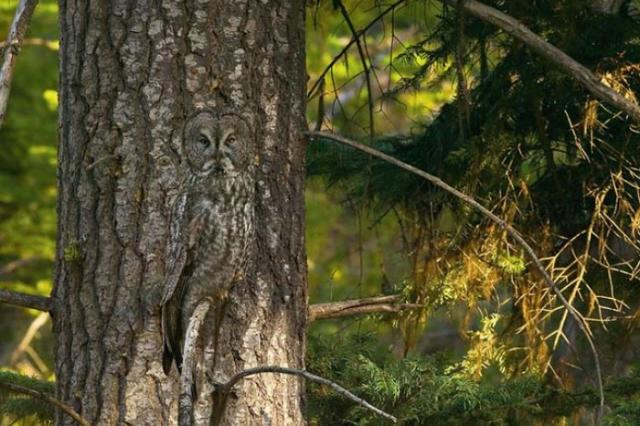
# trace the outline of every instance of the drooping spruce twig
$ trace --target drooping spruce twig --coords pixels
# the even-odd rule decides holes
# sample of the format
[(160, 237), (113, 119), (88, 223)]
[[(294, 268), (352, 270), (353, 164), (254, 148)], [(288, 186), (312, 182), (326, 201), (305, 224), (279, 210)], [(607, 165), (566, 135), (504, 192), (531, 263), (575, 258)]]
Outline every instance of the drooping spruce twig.
[(14, 66), (23, 40), (26, 33), (37, 2), (37, 0), (20, 0), (15, 13), (6, 41), (2, 63), (0, 67), (0, 128), (2, 125), (6, 112)]
[(51, 298), (42, 296), (32, 295), (0, 289), (0, 303), (5, 303), (27, 308), (35, 309), (46, 312), (50, 312), (52, 308)]
[(311, 381), (331, 387), (335, 391), (339, 394), (351, 400), (365, 408), (395, 423), (397, 422), (397, 418), (375, 407), (366, 401), (334, 382), (322, 377), (316, 375), (304, 370), (286, 367), (272, 366), (259, 367), (251, 368), (241, 371), (232, 377), (225, 383), (217, 386), (219, 392), (226, 394), (230, 392), (234, 385), (243, 379), (252, 375), (268, 373), (275, 373), (299, 376)]
[(12, 392), (28, 395), (46, 402), (53, 405), (61, 410), (75, 420), (79, 424), (83, 426), (90, 426), (90, 423), (79, 414), (70, 406), (58, 400), (46, 393), (20, 385), (0, 381), (0, 388), (4, 388)]
[(370, 74), (371, 69), (367, 61), (367, 56), (365, 53), (360, 37), (364, 37), (365, 33), (359, 34), (355, 28), (346, 8), (341, 0), (334, 0), (337, 7), (338, 7), (352, 34), (352, 39), (355, 40), (360, 59), (362, 63), (367, 91), (369, 122), (370, 129), (369, 133), (372, 138), (375, 134), (374, 117), (374, 110), (373, 97)]
[(458, 20), (456, 53), (455, 58), (455, 63), (457, 78), (457, 96), (461, 107), (458, 111), (459, 129), (459, 136), (460, 140), (464, 140), (468, 132), (470, 115), (470, 102), (467, 82), (464, 70), (466, 50), (465, 41), (465, 14), (462, 6), (463, 0), (457, 0), (457, 6), (456, 10)]
[(437, 177), (368, 146), (335, 134), (323, 132), (306, 132), (308, 137), (318, 140), (330, 140), (345, 145), (400, 168), (424, 179), (454, 196), (472, 207), (501, 228), (520, 245), (542, 277), (545, 283), (560, 301), (563, 306), (576, 322), (587, 340), (593, 356), (597, 382), (600, 398), (600, 409), (601, 413), (604, 406), (604, 395), (602, 377), (598, 353), (590, 333), (588, 325), (582, 315), (570, 304), (557, 286), (532, 248), (526, 241), (523, 236), (504, 220), (493, 213), (468, 195), (452, 187)]
[(611, 88), (604, 85), (594, 73), (584, 66), (576, 61), (564, 52), (543, 39), (519, 21), (512, 17), (494, 8), (474, 0), (440, 0), (455, 7), (459, 4), (467, 12), (482, 20), (490, 23), (505, 31), (521, 41), (544, 58), (555, 64), (567, 74), (575, 79), (585, 87), (593, 96), (601, 101), (612, 105), (625, 112), (640, 123), (640, 106), (628, 99)]

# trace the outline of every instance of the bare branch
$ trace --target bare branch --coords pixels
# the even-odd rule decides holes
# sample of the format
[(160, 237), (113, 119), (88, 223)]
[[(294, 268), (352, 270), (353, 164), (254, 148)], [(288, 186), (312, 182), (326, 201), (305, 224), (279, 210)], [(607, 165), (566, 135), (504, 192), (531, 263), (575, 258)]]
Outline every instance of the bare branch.
[(540, 260), (521, 234), (505, 221), (480, 204), (476, 200), (452, 187), (439, 178), (381, 152), (365, 145), (338, 135), (322, 132), (306, 132), (311, 139), (328, 139), (353, 148), (391, 164), (420, 177), (458, 198), (478, 211), (501, 228), (519, 244), (530, 259), (535, 268), (541, 275), (545, 283), (554, 293), (564, 307), (575, 320), (587, 340), (593, 355), (598, 387), (600, 395), (600, 411), (604, 406), (604, 396), (601, 369), (598, 353), (590, 333), (589, 327), (584, 318), (567, 300), (548, 273)]
[(397, 418), (375, 407), (366, 401), (339, 385), (327, 379), (308, 372), (304, 370), (285, 367), (273, 366), (266, 366), (247, 369), (240, 372), (233, 376), (227, 383), (219, 385), (218, 389), (225, 394), (228, 394), (235, 384), (247, 377), (253, 375), (267, 373), (276, 373), (300, 376), (308, 380), (325, 385), (329, 386), (341, 395), (351, 400), (365, 408), (395, 423), (397, 422)]
[(0, 303), (5, 303), (26, 308), (34, 309), (46, 312), (50, 312), (52, 309), (52, 302), (50, 297), (32, 295), (0, 289)]
[[(610, 104), (627, 113), (636, 120), (640, 122), (640, 106), (626, 98), (611, 88), (603, 84), (595, 74), (569, 56), (564, 52), (546, 41), (533, 32), (518, 20), (478, 1), (472, 0), (464, 0), (461, 5), (467, 12), (484, 21), (491, 23), (507, 32), (524, 43), (544, 58), (555, 64), (566, 73), (578, 81), (596, 98), (603, 102)], [(453, 6), (458, 6), (458, 0), (441, 0)]]
[(309, 312), (308, 321), (311, 322), (317, 320), (338, 318), (349, 316), (363, 315), (375, 313), (396, 313), (408, 309), (419, 309), (425, 307), (419, 304), (399, 303), (401, 300), (401, 295), (389, 295), (387, 296), (381, 296), (336, 302), (315, 304), (309, 306)]
[(373, 95), (371, 85), (370, 72), (370, 68), (367, 62), (367, 57), (361, 42), (360, 37), (364, 37), (364, 33), (359, 34), (355, 28), (347, 10), (341, 0), (334, 0), (337, 5), (340, 9), (341, 13), (347, 24), (352, 34), (352, 39), (355, 41), (362, 64), (367, 88), (368, 103), (370, 132), (370, 136), (373, 137), (375, 133), (374, 118), (374, 114)]
[(38, 0), (21, 0), (16, 9), (15, 15), (8, 34), (4, 54), (3, 62), (0, 68), (0, 126), (2, 125), (5, 116), (10, 89), (13, 71), (17, 54), (18, 54), (36, 5)]
[[(307, 98), (310, 99), (321, 84), (327, 74), (338, 61), (348, 50), (356, 42), (357, 38), (352, 38), (324, 69), (307, 94)], [(403, 3), (408, 0), (398, 0), (384, 10), (357, 33), (359, 37), (363, 35), (381, 19), (389, 13), (393, 11)]]
[(53, 405), (61, 410), (71, 417), (79, 424), (83, 426), (90, 426), (90, 423), (79, 414), (70, 406), (54, 398), (46, 393), (42, 392), (26, 387), (18, 385), (12, 383), (0, 382), (0, 386), (13, 392), (28, 395), (46, 402)]

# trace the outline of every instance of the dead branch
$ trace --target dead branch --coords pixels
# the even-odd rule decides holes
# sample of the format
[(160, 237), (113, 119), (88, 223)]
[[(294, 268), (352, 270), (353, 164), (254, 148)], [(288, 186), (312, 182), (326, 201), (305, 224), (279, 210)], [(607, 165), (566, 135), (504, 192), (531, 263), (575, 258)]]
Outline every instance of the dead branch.
[[(593, 96), (603, 102), (610, 104), (627, 113), (640, 123), (640, 106), (626, 98), (611, 88), (604, 85), (595, 74), (569, 56), (564, 52), (543, 39), (528, 28), (518, 20), (491, 7), (474, 0), (463, 0), (461, 5), (467, 12), (482, 20), (490, 23), (502, 29), (524, 43), (541, 56), (553, 63), (584, 86)], [(458, 5), (458, 0), (441, 0), (454, 7)]]
[(28, 395), (46, 402), (53, 405), (61, 410), (75, 420), (79, 424), (83, 426), (90, 426), (90, 423), (79, 414), (70, 406), (54, 398), (46, 393), (42, 392), (26, 387), (10, 383), (0, 382), (0, 386), (13, 392)]
[(32, 295), (0, 289), (0, 303), (4, 303), (27, 308), (34, 309), (45, 312), (50, 312), (52, 309), (52, 301), (50, 297)]
[(397, 418), (375, 407), (363, 399), (355, 395), (338, 384), (327, 379), (316, 375), (304, 370), (286, 367), (272, 366), (265, 366), (263, 367), (249, 368), (238, 373), (229, 379), (226, 383), (218, 385), (218, 390), (224, 394), (228, 394), (236, 383), (247, 377), (253, 375), (267, 373), (276, 373), (300, 376), (308, 380), (328, 386), (341, 395), (351, 400), (365, 408), (395, 423), (397, 422)]
[(598, 389), (600, 396), (600, 411), (604, 406), (604, 395), (601, 370), (598, 353), (590, 333), (588, 325), (584, 318), (567, 300), (561, 291), (556, 285), (531, 246), (527, 243), (523, 236), (505, 221), (480, 204), (476, 200), (452, 187), (439, 178), (381, 152), (372, 148), (341, 136), (324, 132), (306, 132), (307, 136), (313, 139), (328, 139), (353, 148), (391, 164), (420, 177), (458, 198), (478, 211), (501, 228), (520, 245), (531, 261), (535, 268), (541, 275), (545, 283), (560, 301), (563, 306), (575, 320), (587, 340), (593, 355), (596, 372)]
[(16, 59), (18, 54), (36, 5), (38, 0), (21, 0), (17, 7), (7, 38), (6, 45), (4, 52), (3, 62), (0, 68), (0, 126), (2, 125), (6, 112), (12, 77)]
[(309, 312), (308, 321), (312, 322), (316, 320), (331, 319), (349, 316), (363, 315), (375, 313), (397, 313), (409, 309), (419, 309), (425, 306), (418, 304), (400, 303), (401, 299), (401, 295), (389, 295), (387, 296), (382, 296), (358, 299), (327, 303), (314, 304), (309, 306)]
[[(338, 61), (359, 38), (352, 38), (324, 69), (307, 94), (307, 98), (310, 99), (326, 76)], [(358, 37), (361, 37), (381, 19), (389, 13), (393, 11), (408, 0), (398, 0), (385, 9), (357, 33)]]

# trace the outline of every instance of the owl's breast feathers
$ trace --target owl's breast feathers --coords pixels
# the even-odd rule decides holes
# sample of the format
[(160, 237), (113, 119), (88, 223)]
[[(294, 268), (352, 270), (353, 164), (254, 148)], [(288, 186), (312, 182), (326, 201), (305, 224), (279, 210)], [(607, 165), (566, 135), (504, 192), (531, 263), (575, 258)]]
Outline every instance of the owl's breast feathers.
[(177, 199), (172, 210), (172, 222), (168, 256), (168, 267), (164, 285), (164, 294), (162, 306), (162, 327), (164, 343), (163, 366), (165, 373), (169, 373), (173, 359), (180, 371), (185, 332), (194, 309), (200, 301), (207, 297), (218, 299), (224, 297), (239, 276), (243, 275), (246, 259), (247, 248), (253, 222), (253, 192), (245, 179), (227, 179), (209, 180), (202, 182), (191, 180), (187, 186), (187, 191)]

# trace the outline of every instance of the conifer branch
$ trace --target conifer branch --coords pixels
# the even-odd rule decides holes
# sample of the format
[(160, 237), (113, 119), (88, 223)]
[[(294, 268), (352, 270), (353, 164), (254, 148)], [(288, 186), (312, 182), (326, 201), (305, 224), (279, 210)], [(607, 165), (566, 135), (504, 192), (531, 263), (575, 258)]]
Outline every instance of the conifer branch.
[(294, 368), (274, 366), (265, 366), (263, 367), (257, 367), (244, 370), (231, 377), (226, 383), (217, 385), (218, 391), (224, 394), (228, 394), (236, 383), (247, 377), (253, 375), (267, 373), (275, 373), (299, 376), (311, 381), (325, 385), (330, 387), (339, 394), (351, 400), (365, 408), (395, 423), (397, 422), (397, 418), (375, 407), (363, 399), (357, 396), (336, 383), (324, 378), (308, 372), (308, 371)]
[(308, 322), (312, 322), (318, 320), (339, 318), (349, 316), (363, 315), (375, 313), (397, 313), (407, 309), (419, 309), (425, 307), (419, 304), (401, 303), (401, 295), (387, 295), (367, 298), (348, 300), (337, 302), (313, 304), (309, 306)]
[(75, 420), (79, 424), (83, 426), (90, 426), (90, 423), (79, 414), (70, 406), (43, 392), (23, 386), (11, 383), (0, 381), (0, 388), (4, 388), (12, 392), (28, 395), (46, 402), (58, 408)]
[(52, 309), (52, 302), (50, 297), (32, 295), (0, 289), (0, 303), (4, 303), (27, 308), (34, 309), (45, 312), (50, 312)]
[(6, 112), (14, 66), (23, 40), (26, 33), (37, 2), (37, 0), (21, 0), (18, 5), (6, 40), (2, 63), (0, 67), (0, 128), (2, 125)]
[[(482, 20), (490, 23), (505, 31), (521, 41), (544, 58), (553, 63), (584, 86), (596, 99), (614, 106), (628, 114), (636, 121), (640, 122), (640, 106), (604, 84), (593, 72), (573, 59), (563, 51), (543, 39), (518, 20), (494, 8), (474, 0), (462, 0), (460, 5), (469, 13)], [(450, 5), (458, 6), (458, 0), (440, 0)]]
[(368, 146), (335, 134), (323, 132), (306, 132), (307, 137), (318, 140), (331, 140), (350, 147), (400, 168), (424, 179), (454, 196), (472, 207), (501, 228), (520, 245), (542, 277), (544, 282), (560, 301), (563, 306), (576, 322), (588, 342), (593, 356), (597, 382), (600, 398), (600, 413), (604, 406), (604, 395), (601, 368), (598, 353), (587, 323), (583, 316), (569, 303), (549, 274), (531, 246), (526, 241), (523, 236), (504, 220), (493, 213), (468, 195), (463, 193), (449, 185), (437, 177), (388, 155)]

